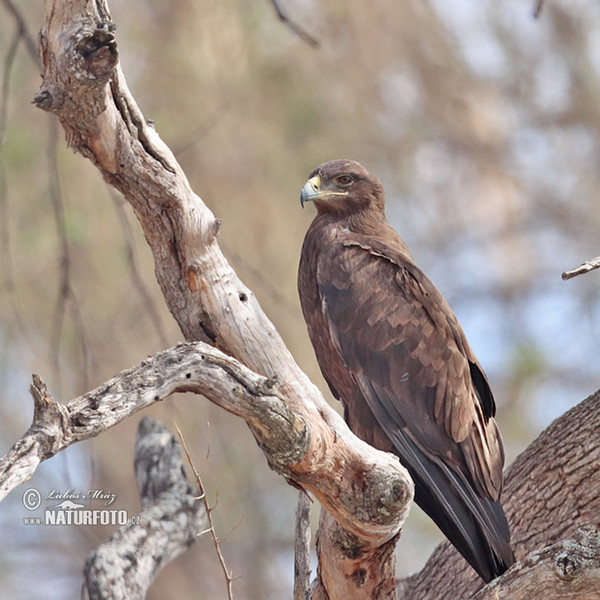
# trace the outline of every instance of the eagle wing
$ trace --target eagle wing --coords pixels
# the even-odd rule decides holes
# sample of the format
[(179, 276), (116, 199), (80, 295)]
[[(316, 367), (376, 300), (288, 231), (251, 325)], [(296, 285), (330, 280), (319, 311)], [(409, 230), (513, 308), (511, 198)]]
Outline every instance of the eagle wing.
[[(449, 538), (459, 529), (457, 546), (466, 557), (476, 555), (489, 545), (494, 552), (491, 562), (509, 564), (512, 558), (507, 524), (498, 500), (502, 485), (503, 450), (498, 430), (494, 420), (495, 404), (486, 378), (470, 347), (455, 316), (435, 286), (418, 268), (407, 253), (366, 236), (347, 232), (341, 241), (319, 255), (316, 272), (322, 322), (326, 324), (329, 348), (338, 356), (321, 357), (320, 365), (334, 393), (344, 402), (347, 413), (358, 409), (353, 403), (365, 402), (381, 428), (417, 482), (417, 501), (434, 519)], [(353, 387), (335, 380), (342, 370), (351, 378), (355, 392), (347, 391)], [(472, 521), (477, 523), (473, 534)]]

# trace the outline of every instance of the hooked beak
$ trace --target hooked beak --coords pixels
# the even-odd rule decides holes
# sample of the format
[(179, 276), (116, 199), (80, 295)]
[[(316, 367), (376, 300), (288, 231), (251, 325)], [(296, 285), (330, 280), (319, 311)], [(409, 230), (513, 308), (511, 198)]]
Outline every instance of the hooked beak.
[(322, 199), (325, 200), (333, 196), (347, 196), (349, 192), (337, 192), (321, 188), (321, 179), (318, 175), (309, 179), (302, 188), (300, 198), (302, 208), (306, 202)]

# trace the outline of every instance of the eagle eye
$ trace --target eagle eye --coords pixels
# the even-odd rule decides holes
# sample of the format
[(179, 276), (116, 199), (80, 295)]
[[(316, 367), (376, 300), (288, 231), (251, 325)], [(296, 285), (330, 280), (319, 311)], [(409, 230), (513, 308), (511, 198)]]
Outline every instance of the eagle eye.
[(336, 177), (336, 182), (342, 186), (346, 186), (352, 183), (354, 178), (350, 175), (339, 175), (341, 176)]

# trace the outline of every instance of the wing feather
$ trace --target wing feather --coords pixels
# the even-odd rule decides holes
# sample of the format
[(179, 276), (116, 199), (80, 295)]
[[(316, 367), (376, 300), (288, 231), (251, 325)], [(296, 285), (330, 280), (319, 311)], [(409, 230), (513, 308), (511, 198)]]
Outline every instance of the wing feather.
[[(371, 249), (364, 239), (357, 242), (349, 237), (338, 253), (330, 251), (317, 267), (317, 279), (323, 313), (336, 348), (355, 380), (362, 381), (361, 388), (369, 381), (373, 387), (362, 390), (365, 398), (383, 428), (390, 437), (408, 436), (419, 449), (436, 459), (443, 457), (479, 490), (492, 499), (497, 500), (501, 489), (502, 469), (496, 426), (488, 419), (494, 408), (491, 392), (454, 315), (435, 287), (408, 258), (385, 256), (381, 248)], [(403, 423), (400, 433), (394, 428), (397, 423)], [(474, 382), (473, 371), (480, 377)]]

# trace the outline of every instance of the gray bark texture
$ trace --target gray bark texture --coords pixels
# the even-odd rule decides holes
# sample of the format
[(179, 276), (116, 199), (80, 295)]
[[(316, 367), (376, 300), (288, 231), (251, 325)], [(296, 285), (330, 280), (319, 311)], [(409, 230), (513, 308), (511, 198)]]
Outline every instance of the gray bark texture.
[(83, 576), (82, 597), (87, 600), (143, 600), (150, 585), (157, 574), (167, 564), (186, 550), (206, 528), (207, 522), (205, 507), (198, 490), (189, 484), (184, 471), (180, 445), (176, 438), (161, 424), (149, 417), (144, 417), (139, 425), (135, 450), (135, 470), (142, 509), (131, 524), (122, 527), (107, 541), (100, 545), (86, 560)]
[[(412, 501), (413, 485), (407, 472), (394, 456), (375, 450), (354, 435), (297, 365), (250, 290), (238, 279), (218, 247), (219, 222), (194, 192), (173, 155), (141, 113), (127, 87), (119, 65), (115, 31), (106, 1), (47, 0), (40, 38), (40, 52), (44, 69), (42, 87), (34, 99), (35, 105), (58, 116), (69, 145), (94, 163), (106, 181), (120, 191), (135, 211), (154, 257), (157, 278), (168, 306), (186, 339), (197, 344), (162, 352), (93, 391), (62, 406), (46, 398), (41, 416), (0, 463), (0, 489), (5, 494), (30, 474), (39, 463), (71, 443), (99, 433), (115, 422), (174, 391), (196, 391), (247, 421), (270, 466), (294, 484), (313, 494), (341, 529), (367, 554), (397, 537)], [(336, 599), (347, 586), (339, 568), (325, 568), (324, 594)], [(393, 568), (386, 566), (387, 588), (393, 596)], [(355, 589), (356, 597), (367, 598), (372, 595), (366, 586)], [(339, 559), (339, 554), (323, 557), (324, 562)], [(365, 488), (358, 492), (355, 481), (361, 481)], [(376, 571), (368, 581), (377, 580)]]

